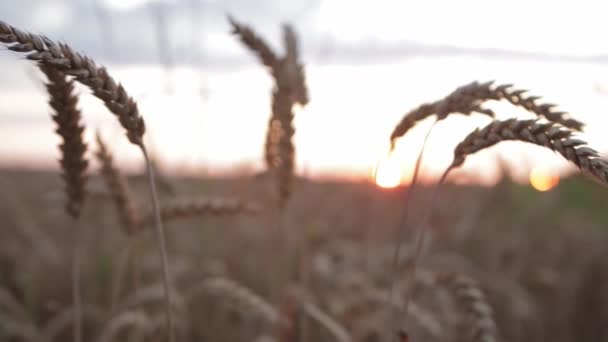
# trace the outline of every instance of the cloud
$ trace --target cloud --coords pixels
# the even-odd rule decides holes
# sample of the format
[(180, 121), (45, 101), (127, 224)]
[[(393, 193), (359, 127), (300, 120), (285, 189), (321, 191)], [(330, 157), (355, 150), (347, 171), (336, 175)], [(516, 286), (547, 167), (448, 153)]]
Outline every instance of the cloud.
[[(599, 63), (606, 63), (608, 56), (575, 56), (502, 48), (498, 40), (495, 47), (474, 47), (442, 43), (426, 44), (396, 37), (390, 41), (376, 36), (345, 39), (331, 30), (331, 25), (319, 26), (319, 17), (323, 9), (324, 0), (295, 0), (291, 1), (271, 0), (215, 0), (131, 1), (132, 6), (113, 7), (117, 0), (36, 0), (0, 1), (1, 20), (33, 32), (43, 32), (53, 38), (65, 41), (75, 48), (106, 64), (193, 64), (219, 68), (246, 65), (255, 62), (230, 34), (225, 14), (230, 13), (253, 27), (277, 47), (280, 39), (280, 24), (287, 21), (293, 22), (300, 35), (306, 60), (318, 63), (328, 62), (339, 63), (364, 63), (391, 60), (401, 60), (423, 56), (430, 57), (468, 55), (490, 58), (554, 60)], [(357, 24), (364, 27), (369, 24), (362, 19)], [(349, 16), (345, 9), (344, 13), (337, 11), (336, 15)], [(376, 9), (371, 1), (367, 7), (371, 10)]]

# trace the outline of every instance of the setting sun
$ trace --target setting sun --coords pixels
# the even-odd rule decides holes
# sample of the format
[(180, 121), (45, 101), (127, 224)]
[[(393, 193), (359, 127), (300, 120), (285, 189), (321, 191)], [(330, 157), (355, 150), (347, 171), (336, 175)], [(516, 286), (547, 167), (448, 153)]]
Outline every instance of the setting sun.
[(374, 171), (374, 178), (376, 183), (379, 187), (386, 188), (393, 188), (401, 184), (402, 179), (403, 167), (399, 161), (394, 154), (389, 154), (379, 161)]
[(539, 167), (534, 167), (530, 173), (530, 184), (537, 190), (542, 192), (547, 191), (555, 187), (559, 183), (560, 179), (558, 175), (554, 172), (550, 171), (545, 168)]

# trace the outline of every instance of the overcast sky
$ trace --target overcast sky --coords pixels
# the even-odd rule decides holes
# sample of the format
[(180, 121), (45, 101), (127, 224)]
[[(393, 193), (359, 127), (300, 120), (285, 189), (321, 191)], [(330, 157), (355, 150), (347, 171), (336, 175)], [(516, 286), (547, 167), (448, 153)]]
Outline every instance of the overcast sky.
[[(246, 60), (235, 42), (227, 35), (228, 27), (225, 17), (228, 13), (252, 25), (265, 36), (277, 37), (280, 22), (293, 22), (301, 36), (305, 53), (309, 58), (323, 62), (393, 60), (428, 55), (476, 55), (491, 58), (569, 59), (608, 62), (608, 44), (604, 44), (608, 23), (604, 16), (606, 9), (602, 1), (512, 0), (508, 1), (468, 0), (451, 1), (357, 0), (169, 0), (162, 1), (138, 0), (5, 0), (0, 2), (1, 19), (19, 27), (68, 41), (77, 48), (108, 62), (131, 63), (154, 63), (165, 60), (177, 63), (203, 63), (209, 65), (228, 65)], [(167, 44), (170, 52), (160, 53), (159, 44)]]

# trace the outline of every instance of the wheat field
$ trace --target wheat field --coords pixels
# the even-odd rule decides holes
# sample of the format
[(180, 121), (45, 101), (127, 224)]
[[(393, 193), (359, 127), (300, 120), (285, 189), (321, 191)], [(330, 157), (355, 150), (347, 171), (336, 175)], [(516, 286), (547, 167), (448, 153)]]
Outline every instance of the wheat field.
[[(14, 54), (14, 63), (28, 63), (42, 74), (50, 112), (59, 138), (59, 172), (7, 168), (0, 170), (2, 227), (0, 243), (0, 341), (276, 341), (480, 341), (608, 341), (608, 216), (603, 205), (608, 181), (608, 160), (584, 139), (585, 122), (513, 84), (474, 80), (439, 99), (409, 110), (385, 139), (392, 146), (423, 120), (434, 122), (429, 131), (457, 116), (484, 116), (491, 122), (471, 129), (456, 146), (444, 146), (453, 153), (453, 161), (434, 185), (416, 181), (424, 151), (412, 146), (419, 158), (412, 184), (385, 190), (368, 181), (324, 180), (305, 177), (296, 172), (296, 109), (312, 103), (297, 31), (290, 25), (280, 27), (280, 51), (237, 16), (227, 16), (232, 36), (242, 44), (242, 53), (256, 60), (272, 81), (268, 125), (262, 146), (265, 171), (221, 177), (189, 177), (166, 174), (155, 163), (146, 139), (146, 114), (112, 72), (66, 43), (0, 21), (0, 42)], [(499, 183), (491, 187), (453, 183), (450, 176), (474, 155), (508, 141), (516, 141), (533, 150), (550, 149), (579, 171), (550, 192), (538, 192), (514, 181), (505, 166)], [(131, 146), (141, 152), (141, 172), (128, 173), (117, 160), (112, 143), (100, 132), (89, 142), (83, 132), (96, 130), (83, 124), (87, 111), (74, 88), (77, 83), (86, 87), (117, 120)], [(533, 119), (500, 115), (485, 105), (498, 101), (527, 112)], [(345, 127), (335, 127), (336, 137)]]

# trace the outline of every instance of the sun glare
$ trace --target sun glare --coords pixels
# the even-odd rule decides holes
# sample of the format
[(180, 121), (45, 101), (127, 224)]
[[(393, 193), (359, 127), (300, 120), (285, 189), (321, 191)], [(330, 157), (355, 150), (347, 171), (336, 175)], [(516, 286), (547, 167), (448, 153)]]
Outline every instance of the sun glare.
[(559, 183), (560, 179), (556, 173), (549, 170), (545, 168), (539, 167), (534, 167), (530, 173), (530, 185), (538, 191), (544, 192), (549, 190), (555, 187)]
[(401, 184), (402, 179), (403, 167), (399, 161), (394, 154), (390, 154), (385, 157), (379, 161), (374, 171), (374, 176), (375, 182), (379, 187), (386, 188), (392, 188), (396, 187)]

